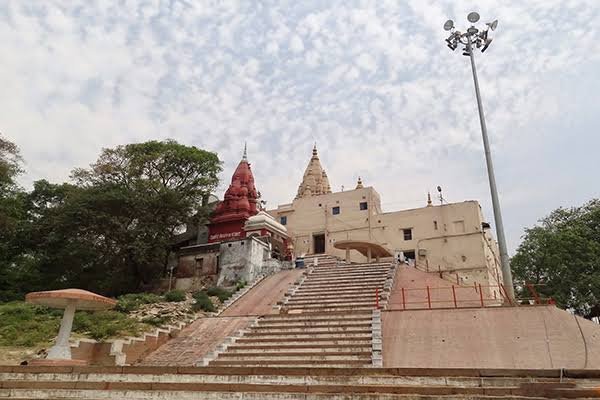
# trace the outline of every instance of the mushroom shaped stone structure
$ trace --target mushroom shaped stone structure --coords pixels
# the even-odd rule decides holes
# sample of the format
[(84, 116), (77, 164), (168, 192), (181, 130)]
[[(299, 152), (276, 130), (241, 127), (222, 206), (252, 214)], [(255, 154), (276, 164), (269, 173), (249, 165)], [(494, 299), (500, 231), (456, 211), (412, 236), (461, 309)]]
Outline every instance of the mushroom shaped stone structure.
[(57, 340), (54, 346), (50, 348), (46, 360), (66, 361), (65, 363), (72, 361), (69, 339), (71, 333), (75, 310), (100, 310), (111, 309), (117, 304), (116, 300), (111, 299), (91, 292), (79, 289), (65, 289), (51, 291), (33, 292), (26, 295), (26, 302), (45, 306), (53, 308), (60, 308), (65, 310), (63, 315)]

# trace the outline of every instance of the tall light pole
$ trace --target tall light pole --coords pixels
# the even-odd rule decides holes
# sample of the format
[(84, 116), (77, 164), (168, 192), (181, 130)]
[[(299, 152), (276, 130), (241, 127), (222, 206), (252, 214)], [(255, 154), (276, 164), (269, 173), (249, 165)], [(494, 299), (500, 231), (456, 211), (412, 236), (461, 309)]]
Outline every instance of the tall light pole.
[(474, 48), (481, 48), (482, 54), (486, 50), (493, 40), (488, 37), (488, 31), (497, 29), (498, 20), (485, 24), (488, 26), (483, 30), (477, 29), (473, 24), (477, 23), (480, 18), (479, 14), (475, 12), (470, 12), (467, 17), (468, 21), (472, 24), (465, 32), (461, 32), (455, 29), (453, 20), (448, 20), (444, 25), (444, 29), (451, 32), (446, 41), (449, 48), (454, 51), (459, 45), (463, 45), (463, 55), (470, 57), (481, 128), (490, 188), (498, 243), (500, 252), (500, 260), (503, 277), (503, 282), (506, 294), (510, 301), (514, 300), (514, 289), (502, 218), (491, 154), (481, 97), (474, 58)]

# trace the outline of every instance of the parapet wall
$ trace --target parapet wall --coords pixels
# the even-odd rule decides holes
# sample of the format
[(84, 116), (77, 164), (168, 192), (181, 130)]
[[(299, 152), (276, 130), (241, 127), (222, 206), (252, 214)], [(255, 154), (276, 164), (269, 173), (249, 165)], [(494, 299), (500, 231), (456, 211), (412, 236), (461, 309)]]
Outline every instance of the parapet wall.
[(570, 368), (587, 369), (600, 368), (600, 325), (573, 315), (554, 306), (499, 307), (455, 309), (388, 311), (382, 312), (383, 335), (383, 355), (384, 367), (435, 368), (530, 368), (534, 369), (557, 368)]

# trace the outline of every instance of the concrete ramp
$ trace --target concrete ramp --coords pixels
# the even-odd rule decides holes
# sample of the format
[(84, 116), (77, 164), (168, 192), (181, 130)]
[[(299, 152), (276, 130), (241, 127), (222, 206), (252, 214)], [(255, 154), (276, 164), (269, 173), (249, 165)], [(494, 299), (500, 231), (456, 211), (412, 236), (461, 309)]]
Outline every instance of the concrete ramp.
[(303, 270), (297, 269), (285, 270), (269, 276), (260, 282), (237, 301), (224, 311), (221, 315), (225, 317), (242, 316), (259, 316), (278, 313), (273, 307), (278, 301), (282, 299), (288, 289), (301, 275)]
[(600, 368), (600, 325), (572, 315), (553, 306), (523, 306), (519, 307), (494, 307), (470, 309), (421, 310), (405, 311), (382, 311), (383, 337), (383, 367), (456, 368)]

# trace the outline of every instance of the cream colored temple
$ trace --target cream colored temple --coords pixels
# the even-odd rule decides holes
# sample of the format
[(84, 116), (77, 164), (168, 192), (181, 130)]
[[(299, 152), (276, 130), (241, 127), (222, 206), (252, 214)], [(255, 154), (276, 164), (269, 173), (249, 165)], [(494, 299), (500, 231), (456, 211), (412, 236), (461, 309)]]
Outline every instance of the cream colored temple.
[(295, 199), (289, 204), (280, 205), (269, 213), (288, 229), (288, 234), (292, 237), (295, 255), (325, 253), (358, 262), (403, 255), (408, 263), (415, 263), (417, 268), (431, 272), (438, 271), (447, 278), (455, 279), (462, 284), (476, 283), (494, 285), (502, 281), (496, 241), (491, 237), (489, 226), (484, 220), (479, 202), (472, 200), (449, 204), (433, 205), (429, 195), (425, 207), (391, 212), (382, 212), (380, 196), (373, 187), (364, 186), (360, 178), (355, 189), (332, 193), (327, 175), (320, 162), (315, 146)]

